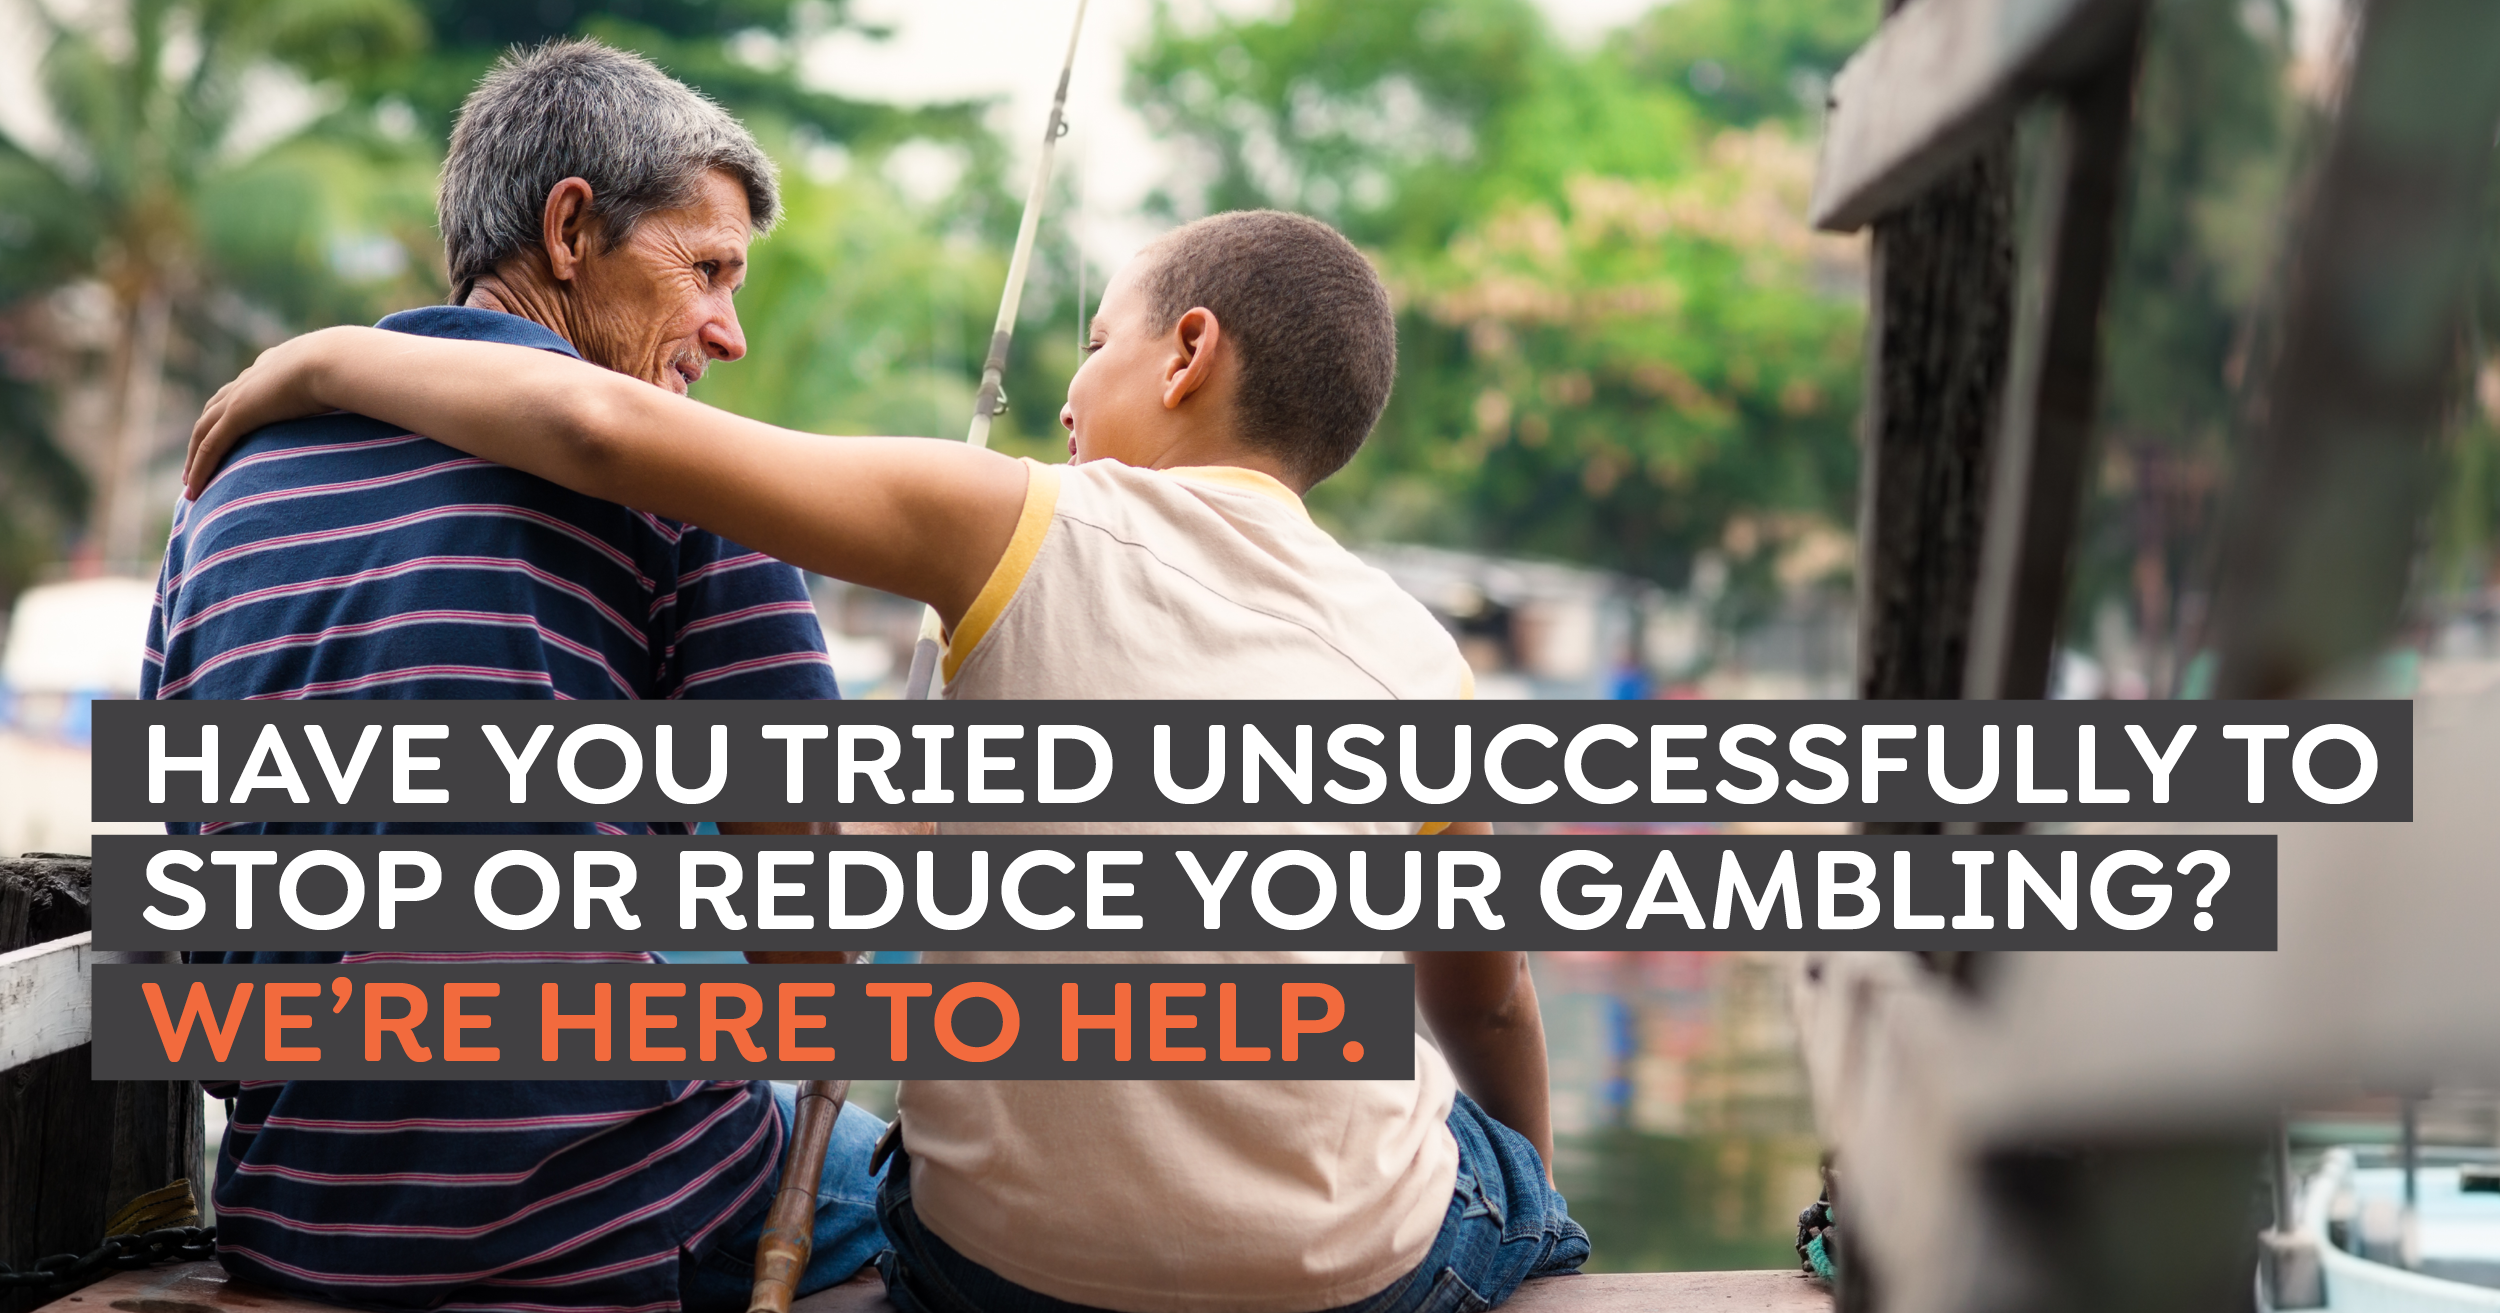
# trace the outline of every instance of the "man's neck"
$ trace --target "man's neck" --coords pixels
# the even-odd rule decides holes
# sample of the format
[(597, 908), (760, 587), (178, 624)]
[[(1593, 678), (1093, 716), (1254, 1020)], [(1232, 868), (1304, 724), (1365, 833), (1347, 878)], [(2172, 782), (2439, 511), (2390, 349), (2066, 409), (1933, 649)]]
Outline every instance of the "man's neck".
[(536, 281), (525, 277), (508, 278), (500, 273), (490, 273), (475, 280), (463, 306), (512, 314), (540, 324), (578, 346), (578, 338), (570, 321), (568, 298), (554, 294)]

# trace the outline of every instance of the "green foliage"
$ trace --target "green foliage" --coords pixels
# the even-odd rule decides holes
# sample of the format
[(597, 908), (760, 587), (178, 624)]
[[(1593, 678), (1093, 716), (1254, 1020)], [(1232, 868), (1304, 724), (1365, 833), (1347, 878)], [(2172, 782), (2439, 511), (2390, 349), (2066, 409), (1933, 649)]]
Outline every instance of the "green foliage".
[[(852, 167), (833, 179), (785, 176), (786, 219), (773, 235), (757, 246), (737, 307), (750, 344), (749, 357), (708, 372), (695, 395), (711, 404), (775, 424), (811, 432), (962, 437), (972, 413), (974, 388), (1003, 280), (1016, 214), (1002, 210), (980, 223), (986, 209), (960, 194), (923, 208), (901, 197), (871, 169)], [(1055, 266), (1047, 245), (1038, 251), (1024, 316), (1011, 353), (1007, 391), (1013, 403), (992, 429), (991, 446), (1014, 455), (1064, 460), (1064, 435), (1055, 420), (1067, 380), (1079, 362), (1073, 330), (1072, 278)]]
[[(957, 143), (969, 165), (963, 186), (938, 215), (915, 216), (936, 229), (999, 226), (1002, 147), (981, 128), (973, 104), (898, 110), (807, 89), (794, 68), (798, 39), (849, 22), (842, 3), (737, 0), (505, 3), (474, 0), (131, 0), (103, 7), (32, 6), (45, 38), (41, 92), (63, 144), (40, 152), (0, 135), (0, 332), (12, 338), (0, 435), (1, 605), (37, 562), (59, 557), (82, 532), (108, 531), (107, 555), (136, 555), (153, 535), (113, 502), (154, 501), (149, 469), (169, 455), (173, 414), (232, 374), (258, 345), (301, 328), (356, 321), (441, 298), (444, 288), (433, 210), (435, 174), (454, 110), (506, 46), (580, 32), (640, 51), (725, 104), (796, 162), (826, 143), (849, 147), (869, 162), (900, 141), (926, 136)], [(273, 72), (303, 80), (334, 107), (281, 141), (245, 142), (234, 135)], [(973, 280), (978, 262), (897, 220), (889, 197), (876, 225), (841, 229), (863, 269), (908, 270), (879, 244), (894, 241)], [(882, 378), (829, 411), (822, 400), (782, 407), (837, 427), (916, 387)], [(100, 286), (111, 322), (73, 332), (53, 304), (59, 292)], [(878, 340), (887, 304), (929, 304), (921, 295), (848, 303), (842, 332)], [(106, 427), (69, 440), (52, 428), (61, 404), (83, 388)], [(910, 333), (914, 360), (960, 359), (930, 352), (928, 314)], [(153, 427), (144, 417), (159, 380), (170, 381)], [(172, 324), (170, 334), (142, 331), (151, 313)], [(791, 360), (824, 345), (802, 336)], [(783, 283), (818, 268), (799, 261)], [(784, 244), (802, 255), (813, 237)]]
[(2128, 153), (2122, 236), (2104, 315), (2098, 439), (2102, 461), (2089, 490), (2070, 591), (2067, 629), (2075, 646), (2091, 647), (2098, 614), (2112, 610), (2149, 641), (2143, 675), (2155, 695), (2168, 691), (2184, 657), (2171, 646), (2192, 628), (2219, 518), (2239, 391), (2266, 290), (2274, 281), (2301, 114), (2288, 83), (2290, 17), (2279, 3), (2227, 6), (2188, 0), (2158, 0), (2147, 33)]
[(1741, 126), (1772, 118), (1809, 131), (1818, 126), (1824, 92), (1846, 58), (1871, 35), (1879, 4), (1814, 0), (1685, 0), (1656, 8), (1617, 39), (1630, 67), (1644, 79), (1665, 83), (1681, 82), (1713, 118)]
[(2434, 513), (2427, 587), (2435, 602), (2467, 602), (2479, 592), (2484, 617), (2500, 615), (2500, 181), (2486, 186), (2483, 249), (2468, 310), (2459, 421), (2454, 427)]
[(290, 328), (370, 321), (385, 312), (441, 299), (445, 282), (433, 213), (435, 162), (431, 150), (315, 134), (287, 141), (207, 181), (198, 199), (198, 227), (220, 280), (249, 291), (254, 301)]
[(848, 0), (599, 0), (534, 0), (414, 0), (433, 39), (422, 50), (364, 71), (350, 89), (361, 105), (403, 105), (431, 137), (445, 140), (459, 105), (494, 60), (510, 48), (568, 36), (590, 36), (636, 51), (752, 122), (797, 127), (828, 141), (875, 146), (927, 135), (969, 142), (981, 138), (975, 105), (949, 104), (907, 109), (806, 89), (794, 74), (793, 53), (796, 40), (837, 28), (860, 28), (848, 15)]
[(2175, 0), (2158, 6), (2141, 76), (2129, 157), (2127, 228), (2109, 300), (2104, 425), (2116, 432), (2157, 434), (2184, 445), (2212, 440), (2228, 422), (2232, 390), (2229, 367), (2234, 343), (2271, 273), (2281, 206), (2288, 187), (2292, 107), (2283, 86), (2287, 51), (2280, 39), (2253, 31), (2240, 13), (2228, 7)]
[(1003, 261), (969, 242), (949, 241), (875, 177), (854, 170), (831, 182), (792, 177), (786, 184), (787, 220), (754, 252), (750, 278), (738, 297), (738, 312), (752, 348), (748, 359), (710, 371), (699, 388), (701, 400), (768, 422), (812, 432), (930, 434), (958, 424), (970, 413), (971, 389), (964, 367), (960, 324), (976, 286), (988, 292), (1003, 273)]
[(1216, 210), (1272, 206), (1324, 216), (1362, 243), (1445, 240), (1473, 201), (1487, 161), (1481, 134), (1504, 110), (1532, 97), (1559, 57), (1540, 17), (1526, 0), (1366, 0), (1361, 4), (1298, 0), (1273, 20), (1220, 20), (1203, 33), (1188, 32), (1159, 4), (1147, 43), (1133, 55), (1130, 94), (1157, 130), (1196, 144), (1215, 170), (1197, 209)]
[(1161, 10), (1130, 87), (1152, 122), (1198, 146), (1210, 167), (1203, 209), (1274, 204), (1335, 221), (1374, 255), (1400, 299), (1402, 360), (1397, 392), (1369, 451), (1312, 497), (1314, 510), (1357, 538), (1404, 538), (1567, 558), (1679, 583), (1702, 551), (1735, 556), (1739, 578), (1805, 580), (1844, 563), (1832, 546), (1852, 500), (1860, 285), (1858, 245), (1808, 234), (1800, 221), (1813, 151), (1794, 123), (1739, 97), (1702, 97), (1674, 61), (1702, 51), (1733, 69), (1805, 70), (1819, 76), (1873, 26), (1871, 8), (1854, 0), (1780, 0), (1766, 19), (1746, 0), (1683, 0), (1593, 53), (1559, 46), (1526, 0), (1407, 0), (1369, 5), (1300, 0), (1269, 20), (1225, 20), (1192, 32)]
[(423, 16), (405, 0), (293, 0), (269, 16), (264, 48), (271, 57), (316, 81), (361, 76), (390, 61), (408, 56), (426, 45), (427, 33)]
[[(724, 38), (752, 30), (787, 36), (799, 20), (788, 0), (533, 0), (529, 3), (513, 3), (509, 0), (419, 0), (424, 15), (444, 47), (501, 47), (576, 32), (595, 20), (615, 20), (674, 38)], [(846, 21), (847, 0), (819, 7), (824, 14), (814, 22), (824, 25)]]
[(86, 506), (89, 491), (82, 471), (51, 441), (44, 398), (35, 384), (0, 373), (0, 603), (32, 583), (38, 566), (51, 560), (75, 527), (75, 515)]
[[(55, 556), (82, 527), (100, 532), (106, 557), (133, 557), (149, 543), (149, 471), (170, 445), (161, 384), (221, 382), (268, 327), (267, 298), (235, 295), (244, 286), (277, 289), (277, 299), (343, 305), (354, 290), (331, 245), (308, 234), (324, 210), (316, 198), (350, 193), (390, 163), (335, 149), (303, 187), (278, 186), (267, 156), (235, 136), (271, 68), (325, 78), (407, 55), (424, 37), (423, 21), (401, 0), (131, 0), (123, 6), (27, 8), (44, 37), (38, 89), (57, 141), (40, 148), (0, 136), (0, 315), (26, 343), (13, 357), (7, 460), (22, 476), (0, 485), (0, 508), (19, 529), (1, 547), (0, 575), (21, 582), (32, 561)], [(104, 319), (102, 342), (60, 332), (58, 294), (85, 288)], [(88, 431), (69, 442), (51, 426), (59, 398), (80, 389), (98, 400)], [(60, 498), (84, 491), (93, 507), (62, 505)]]
[[(1858, 247), (1807, 233), (1795, 219), (1811, 168), (1810, 115), (1795, 98), (1872, 25), (1862, 0), (1680, 0), (1591, 52), (1557, 43), (1530, 0), (1299, 0), (1272, 17), (1188, 28), (1161, 11), (1132, 66), (1132, 94), (1164, 132), (1203, 151), (1205, 192), (1164, 198), (1174, 211), (1274, 203), (1329, 217), (1374, 253), (1399, 296), (1405, 364), (1374, 449), (1313, 497), (1316, 511), (1359, 537), (1417, 538), (1579, 559), (1677, 582), (1702, 551), (1734, 556), (1738, 578), (1807, 577), (1842, 563), (1826, 549), (1848, 512), (1856, 374)], [(581, 32), (641, 51), (745, 118), (788, 167), (789, 220), (758, 251), (740, 306), (754, 353), (706, 378), (702, 396), (743, 413), (813, 431), (960, 434), (1016, 214), (1003, 147), (966, 104), (907, 110), (817, 92), (796, 76), (796, 53), (809, 34), (855, 24), (844, 4), (758, 0), (505, 3), (470, 0), (150, 0), (132, 10), (159, 35), (130, 43), (66, 28), (53, 33), (45, 87), (78, 147), (57, 159), (0, 144), (0, 301), (20, 306), (146, 249), (185, 299), (171, 371), (213, 385), (256, 337), (372, 316), (441, 295), (432, 177), (454, 110), (489, 63), (510, 45)], [(1076, 363), (1074, 284), (1063, 237), (1048, 220), (996, 443), (1021, 455), (1059, 453), (1058, 398)], [(248, 72), (276, 65), (319, 84), (336, 108), (290, 139), (239, 152), (228, 143)], [(915, 206), (879, 179), (887, 150), (934, 138), (968, 165), (953, 196)], [(197, 62), (168, 61), (164, 32), (206, 33)], [(1725, 73), (1706, 95), (1690, 74), (1705, 59)]]

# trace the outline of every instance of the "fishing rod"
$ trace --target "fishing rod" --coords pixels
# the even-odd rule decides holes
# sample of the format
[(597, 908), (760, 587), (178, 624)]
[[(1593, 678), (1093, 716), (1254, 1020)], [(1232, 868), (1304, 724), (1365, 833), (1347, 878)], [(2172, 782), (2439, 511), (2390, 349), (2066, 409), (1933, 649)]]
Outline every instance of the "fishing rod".
[(830, 1139), (852, 1082), (845, 1080), (807, 1082), (800, 1089), (781, 1183), (769, 1210), (754, 1262), (748, 1313), (790, 1313), (811, 1258), (818, 1189)]
[[(807, 1082), (799, 1097), (781, 1182), (758, 1247), (749, 1302), (750, 1313), (789, 1313), (811, 1256), (816, 1192), (831, 1135), (849, 1091), (849, 1080)], [(967, 443), (985, 449), (995, 416), (1006, 408), (1003, 377), (1058, 138), (1066, 134), (1065, 104), (1088, 0), (1080, 0), (1023, 212), (979, 386)], [(906, 687), (906, 699), (925, 700), (934, 682), (942, 625), (934, 608), (926, 608)]]
[[(1089, 0), (1078, 0), (1077, 10), (1024, 207), (978, 389), (967, 441), (973, 447), (986, 448), (995, 416), (1007, 409), (1003, 377), (1058, 141), (1068, 130), (1064, 112), (1077, 48)], [(931, 695), (938, 666), (943, 624), (934, 607), (925, 609), (904, 692), (906, 700), (924, 700)]]

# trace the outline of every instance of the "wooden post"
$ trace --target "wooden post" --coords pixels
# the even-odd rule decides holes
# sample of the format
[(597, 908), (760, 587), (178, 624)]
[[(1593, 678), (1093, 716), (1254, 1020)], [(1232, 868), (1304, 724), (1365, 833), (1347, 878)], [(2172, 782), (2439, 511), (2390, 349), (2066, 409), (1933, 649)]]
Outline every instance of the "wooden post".
[(2364, 10), (2349, 84), (2296, 225), (2276, 346), (2245, 417), (2243, 454), (2228, 508), (2213, 622), (2216, 698), (2270, 698), (2302, 695), (2379, 651), (2403, 616), (2430, 488), (2434, 444), (2455, 394), (2464, 317), (2485, 219), (2481, 208), (2500, 105), (2500, 5), (2486, 0), (2378, 0)]
[[(1975, 151), (1906, 204), (1874, 221), (1870, 267), (1869, 374), (1861, 453), (1858, 690), (1867, 699), (1950, 698), (1961, 694), (1984, 519), (1988, 446), (2001, 409), (2013, 313), (2012, 133), (2000, 124)], [(1938, 832), (1935, 822), (1889, 821), (1861, 825), (1870, 834)], [(1903, 0), (1887, 0), (1888, 12), (1898, 11)]]
[[(90, 1077), (90, 1046), (81, 1045), (0, 1073), (0, 1261), (24, 1269), (46, 1255), (92, 1250), (112, 1213), (131, 1198), (188, 1176), (204, 1197), (207, 1184), (200, 1180), (204, 1135), (200, 1092), (193, 1082), (95, 1082)], [(91, 929), (90, 860), (83, 856), (34, 854), (0, 861), (0, 953), (73, 936)], [(45, 1302), (32, 1291), (0, 1293), (0, 1313), (23, 1313)]]
[(2001, 413), (2012, 318), (2011, 133), (2000, 130), (1995, 139), (1914, 201), (1874, 223), (1868, 400), (1862, 453), (1859, 694), (1870, 699), (1958, 697), (1962, 689), (1987, 494), (1985, 478), (1991, 436)]
[(2061, 97), (2039, 160), (2040, 183), (2025, 244), (2026, 287), (2015, 326), (2007, 405), (1993, 454), (1989, 498), (1962, 696), (1980, 699), (2047, 697), (2078, 523), (2100, 381), (2101, 313), (2122, 219), (2120, 198), (2139, 51), (2139, 24), (2131, 14), (2108, 54)]
[[(1837, 78), (1811, 218), (1831, 230), (1873, 223), (1868, 398), (1862, 447), (1859, 693), (1869, 699), (2041, 696), (2046, 684), (2097, 381), (2097, 333), (2133, 79), (2141, 0), (1888, 0), (1886, 25)], [(2050, 93), (2064, 96), (2067, 113), (2051, 143), (2045, 221), (2031, 237), (2040, 290), (2016, 312), (2012, 120), (2024, 103)], [(1936, 833), (1937, 823), (1868, 823), (1866, 833)]]

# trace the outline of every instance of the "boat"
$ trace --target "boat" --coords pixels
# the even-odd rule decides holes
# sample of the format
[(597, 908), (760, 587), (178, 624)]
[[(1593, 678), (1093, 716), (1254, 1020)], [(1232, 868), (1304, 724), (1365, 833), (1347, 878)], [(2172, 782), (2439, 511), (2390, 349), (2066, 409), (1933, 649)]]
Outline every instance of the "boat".
[(2424, 1148), (2410, 1168), (2401, 1155), (2384, 1147), (2330, 1148), (2302, 1184), (2298, 1234), (2316, 1252), (2325, 1303), (2307, 1305), (2339, 1313), (2500, 1313), (2500, 1151)]

